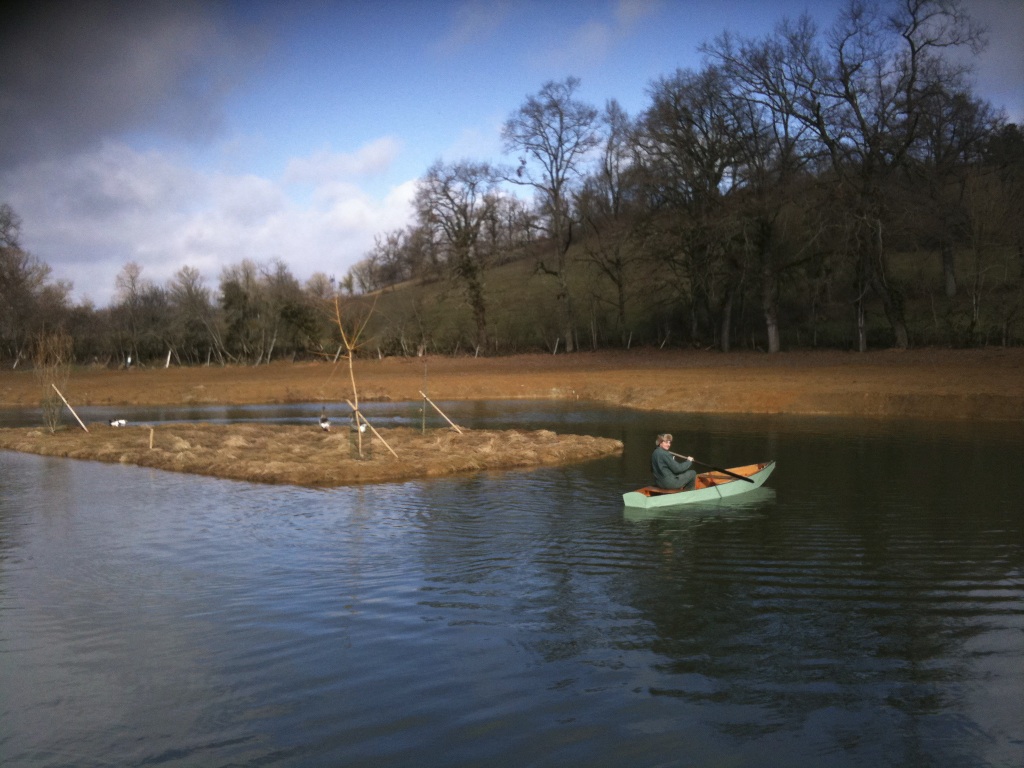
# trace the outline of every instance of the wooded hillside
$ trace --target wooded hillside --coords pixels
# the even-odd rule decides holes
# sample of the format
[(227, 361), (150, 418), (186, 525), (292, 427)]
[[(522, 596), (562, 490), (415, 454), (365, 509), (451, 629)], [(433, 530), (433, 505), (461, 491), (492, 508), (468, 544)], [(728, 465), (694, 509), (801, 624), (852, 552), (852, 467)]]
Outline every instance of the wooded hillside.
[(980, 33), (956, 3), (908, 0), (883, 11), (850, 2), (828, 30), (817, 31), (808, 18), (784, 22), (765, 38), (745, 39), (724, 33), (705, 47), (703, 68), (666, 74), (650, 84), (646, 108), (631, 117), (612, 99), (601, 108), (580, 100), (577, 78), (547, 83), (510, 113), (502, 132), (509, 163), (501, 167), (470, 159), (433, 164), (418, 182), (413, 222), (379, 236), (375, 247), (340, 280), (329, 277), (330, 265), (301, 285), (284, 260), (247, 260), (224, 269), (216, 289), (208, 288), (197, 270), (186, 267), (164, 286), (154, 285), (130, 262), (117, 277), (118, 298), (111, 307), (71, 306), (68, 286), (50, 279), (49, 267), (21, 249), (17, 212), (0, 205), (0, 356), (14, 364), (31, 359), (41, 337), (61, 331), (70, 335), (78, 363), (263, 363), (281, 356), (332, 356), (340, 344), (332, 306), (341, 295), (351, 318), (371, 316), (365, 351), (375, 354), (501, 354), (646, 345), (779, 350), (801, 346), (865, 350), (872, 347), (1019, 345), (1024, 337), (1024, 133), (973, 93), (969, 75), (946, 52), (978, 43)]

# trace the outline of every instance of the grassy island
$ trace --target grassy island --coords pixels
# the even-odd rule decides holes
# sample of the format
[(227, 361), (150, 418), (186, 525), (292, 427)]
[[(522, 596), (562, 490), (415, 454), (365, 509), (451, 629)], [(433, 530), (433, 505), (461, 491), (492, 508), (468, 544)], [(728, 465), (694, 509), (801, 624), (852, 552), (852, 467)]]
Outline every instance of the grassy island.
[(561, 435), (545, 430), (463, 430), (461, 434), (449, 429), (420, 430), (399, 428), (380, 430), (382, 440), (364, 433), (362, 459), (353, 434), (346, 429), (324, 433), (317, 427), (256, 424), (178, 424), (113, 428), (103, 423), (89, 425), (89, 431), (67, 428), (52, 434), (42, 429), (0, 429), (0, 448), (41, 455), (94, 460), (255, 482), (327, 487), (431, 477), (494, 469), (523, 468), (580, 461), (621, 452), (623, 445), (617, 440), (587, 436)]
[[(485, 358), (364, 358), (355, 361), (362, 401), (417, 401), (423, 389), (436, 401), (487, 399), (559, 399), (598, 402), (608, 406), (679, 413), (765, 413), (865, 418), (1024, 421), (1024, 348), (992, 348), (976, 350), (919, 350), (858, 353), (801, 351), (778, 354), (646, 350)], [(380, 431), (398, 459), (377, 439), (365, 434), (366, 457), (358, 458), (348, 429), (322, 434), (316, 426), (175, 424), (154, 426), (152, 436), (148, 427), (111, 428), (102, 423), (86, 434), (67, 418), (68, 427), (50, 435), (45, 429), (0, 429), (0, 449), (139, 465), (251, 481), (318, 486), (379, 482), (483, 470), (571, 462), (615, 453), (623, 449), (619, 441), (538, 431), (465, 431), (394, 429)], [(117, 370), (90, 367), (74, 369), (65, 390), (74, 406), (313, 403), (327, 404), (334, 414), (344, 409), (347, 375), (332, 363), (279, 362), (271, 365)], [(38, 407), (40, 387), (30, 371), (0, 371), (0, 407)]]

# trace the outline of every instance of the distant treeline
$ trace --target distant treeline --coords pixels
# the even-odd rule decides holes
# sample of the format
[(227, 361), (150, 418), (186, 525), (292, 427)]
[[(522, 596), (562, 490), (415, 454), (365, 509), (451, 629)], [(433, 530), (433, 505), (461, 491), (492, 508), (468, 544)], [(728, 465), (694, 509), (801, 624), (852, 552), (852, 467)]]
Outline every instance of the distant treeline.
[(944, 53), (979, 42), (980, 34), (957, 3), (907, 0), (883, 8), (851, 1), (823, 34), (806, 18), (783, 22), (770, 35), (752, 40), (724, 34), (705, 46), (702, 69), (677, 71), (650, 83), (646, 108), (632, 118), (612, 99), (600, 109), (581, 100), (576, 78), (546, 83), (509, 115), (501, 132), (511, 165), (503, 168), (470, 159), (432, 164), (418, 183), (414, 220), (405, 228), (379, 235), (374, 248), (338, 282), (320, 273), (301, 286), (284, 262), (245, 262), (225, 268), (215, 291), (206, 287), (195, 269), (184, 268), (164, 287), (147, 282), (133, 263), (117, 277), (117, 302), (105, 309), (68, 304), (69, 286), (49, 280), (49, 268), (20, 249), (18, 216), (7, 206), (0, 207), (0, 355), (15, 361), (30, 357), (35, 338), (60, 329), (72, 338), (76, 360), (105, 362), (258, 363), (282, 356), (332, 355), (340, 344), (333, 299), (340, 296), (344, 317), (369, 317), (365, 346), (380, 354), (494, 353), (644, 345), (689, 345), (722, 349), (824, 346), (862, 350), (875, 346), (1020, 344), (1024, 339), (1024, 133), (973, 91), (966, 72)]

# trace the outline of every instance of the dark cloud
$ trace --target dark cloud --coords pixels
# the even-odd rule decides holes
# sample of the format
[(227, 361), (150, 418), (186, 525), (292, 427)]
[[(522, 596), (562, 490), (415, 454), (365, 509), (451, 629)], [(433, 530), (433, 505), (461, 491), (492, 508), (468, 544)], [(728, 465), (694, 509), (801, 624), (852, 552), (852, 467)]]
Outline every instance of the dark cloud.
[(201, 140), (214, 134), (220, 125), (222, 98), (259, 57), (265, 48), (254, 27), (231, 23), (217, 11), (230, 6), (179, 0), (53, 2), (36, 0), (29, 3), (7, 3), (0, 13), (0, 170), (29, 161), (94, 147), (106, 136), (136, 131), (189, 140)]

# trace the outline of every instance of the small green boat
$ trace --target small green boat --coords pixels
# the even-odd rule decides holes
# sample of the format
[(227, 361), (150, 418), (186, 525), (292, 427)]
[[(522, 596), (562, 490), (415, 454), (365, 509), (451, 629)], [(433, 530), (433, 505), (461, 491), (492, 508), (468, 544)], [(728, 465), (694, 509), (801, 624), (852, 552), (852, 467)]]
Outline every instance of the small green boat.
[(622, 495), (625, 507), (648, 509), (674, 506), (698, 502), (708, 502), (744, 493), (761, 487), (775, 468), (775, 460), (728, 469), (726, 473), (718, 469), (697, 475), (694, 490), (667, 490), (649, 486)]

